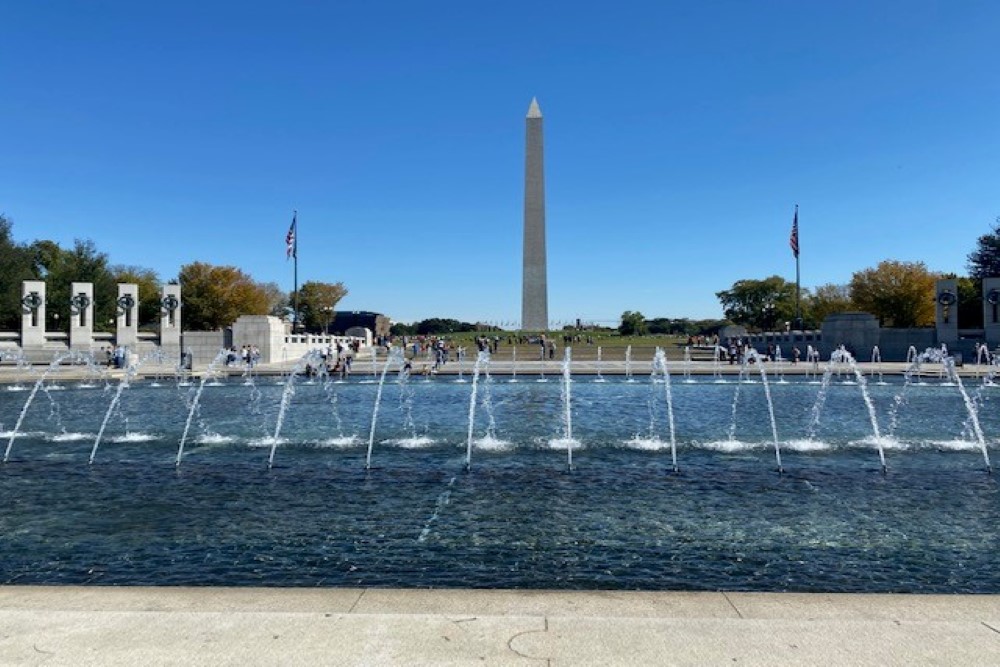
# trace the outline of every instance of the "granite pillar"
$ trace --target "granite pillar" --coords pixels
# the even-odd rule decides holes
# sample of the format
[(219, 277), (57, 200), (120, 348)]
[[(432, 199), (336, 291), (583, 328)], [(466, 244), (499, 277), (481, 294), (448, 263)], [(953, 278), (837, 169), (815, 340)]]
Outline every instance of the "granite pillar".
[(93, 292), (93, 284), (72, 282), (71, 285), (69, 338), (71, 350), (90, 352), (93, 346), (93, 317), (94, 313)]
[(983, 278), (983, 308), (984, 332), (986, 343), (991, 349), (996, 349), (1000, 344), (1000, 277)]
[(120, 346), (136, 346), (138, 342), (138, 286), (134, 284), (118, 284), (118, 288), (116, 327), (116, 344)]
[(21, 344), (22, 349), (29, 348), (42, 348), (46, 342), (45, 332), (46, 312), (46, 284), (42, 281), (22, 281), (22, 311)]
[(160, 339), (159, 343), (165, 354), (179, 353), (181, 345), (181, 312), (182, 308), (181, 295), (181, 285), (174, 283), (163, 285), (161, 291), (160, 330)]
[(936, 328), (937, 344), (944, 344), (952, 348), (958, 341), (958, 294), (957, 279), (941, 279), (936, 282), (935, 296), (936, 308)]

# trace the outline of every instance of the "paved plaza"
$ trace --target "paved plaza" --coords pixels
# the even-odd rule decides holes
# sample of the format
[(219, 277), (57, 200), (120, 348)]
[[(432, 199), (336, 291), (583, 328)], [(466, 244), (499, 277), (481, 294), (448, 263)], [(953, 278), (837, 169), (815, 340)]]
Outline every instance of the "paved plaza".
[(0, 586), (0, 665), (21, 665), (515, 665), (1000, 665), (1000, 596), (962, 596), (681, 592), (337, 589), (38, 587)]

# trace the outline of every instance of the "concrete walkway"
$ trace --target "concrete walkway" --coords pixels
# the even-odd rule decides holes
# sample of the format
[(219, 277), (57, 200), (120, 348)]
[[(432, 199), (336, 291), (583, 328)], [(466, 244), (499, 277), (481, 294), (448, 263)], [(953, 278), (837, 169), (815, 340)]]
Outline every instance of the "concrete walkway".
[(849, 595), (742, 593), (584, 592), (477, 590), (132, 588), (0, 586), (0, 664), (7, 665), (417, 665), (1000, 665), (1000, 596)]

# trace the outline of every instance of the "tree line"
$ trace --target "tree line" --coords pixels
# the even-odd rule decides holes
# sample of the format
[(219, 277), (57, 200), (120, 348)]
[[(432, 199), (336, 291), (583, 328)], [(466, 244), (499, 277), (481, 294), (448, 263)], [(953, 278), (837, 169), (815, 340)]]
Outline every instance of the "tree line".
[[(882, 326), (904, 328), (934, 325), (936, 306), (936, 281), (940, 279), (957, 279), (958, 320), (965, 329), (982, 327), (982, 278), (1000, 276), (1000, 216), (988, 232), (978, 238), (974, 249), (967, 257), (968, 277), (931, 271), (923, 262), (884, 260), (876, 266), (854, 272), (849, 283), (820, 285), (813, 290), (803, 289), (800, 296), (803, 325), (808, 328), (818, 327), (828, 315), (841, 312), (860, 311), (875, 315)], [(784, 328), (784, 322), (794, 323), (796, 314), (795, 284), (775, 275), (762, 279), (744, 279), (717, 293), (727, 319), (752, 329), (769, 330)]]
[(165, 282), (180, 283), (182, 293), (182, 324), (186, 330), (217, 330), (229, 325), (241, 315), (271, 315), (293, 319), (293, 305), (298, 300), (298, 321), (307, 331), (320, 331), (331, 324), (337, 304), (348, 292), (343, 283), (308, 281), (299, 286), (297, 294), (284, 291), (275, 282), (258, 282), (240, 268), (195, 262), (181, 266), (176, 277), (163, 281), (156, 271), (141, 266), (112, 264), (106, 253), (100, 252), (92, 240), (75, 239), (72, 248), (64, 248), (50, 240), (37, 240), (30, 243), (18, 243), (13, 236), (13, 222), (7, 217), (0, 214), (0, 330), (16, 330), (20, 328), (22, 313), (22, 280), (45, 280), (46, 286), (47, 330), (67, 330), (70, 319), (71, 282), (90, 282), (94, 288), (94, 328), (98, 331), (112, 331), (115, 322), (118, 283), (132, 283), (138, 286), (139, 328), (152, 328), (158, 324), (161, 310), (161, 284)]
[(1000, 276), (1000, 216), (988, 232), (979, 237), (967, 260), (968, 277), (930, 271), (923, 262), (884, 260), (874, 267), (856, 271), (848, 284), (824, 284), (812, 290), (802, 288), (798, 302), (802, 322), (796, 323), (796, 284), (776, 275), (761, 279), (745, 279), (737, 281), (728, 289), (717, 292), (726, 320), (671, 320), (663, 318), (649, 320), (639, 311), (624, 311), (618, 331), (623, 335), (639, 335), (659, 333), (673, 333), (685, 335), (711, 335), (726, 323), (742, 325), (752, 330), (783, 330), (786, 325), (817, 329), (828, 315), (841, 312), (862, 311), (876, 316), (882, 326), (904, 328), (934, 325), (935, 319), (936, 280), (946, 278), (957, 279), (958, 320), (965, 329), (982, 327), (982, 278)]

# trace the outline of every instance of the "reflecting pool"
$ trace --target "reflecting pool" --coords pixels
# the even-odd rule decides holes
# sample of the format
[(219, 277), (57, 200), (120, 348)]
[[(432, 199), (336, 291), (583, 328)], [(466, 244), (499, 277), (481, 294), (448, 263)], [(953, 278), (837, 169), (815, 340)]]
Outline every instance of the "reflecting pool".
[[(868, 384), (880, 434), (877, 443), (859, 385), (835, 376), (826, 387), (799, 379), (769, 386), (784, 474), (776, 473), (774, 438), (762, 382), (674, 382), (668, 407), (662, 380), (574, 377), (568, 403), (561, 381), (480, 377), (474, 401), (471, 378), (389, 378), (384, 386), (376, 424), (372, 418), (378, 384), (358, 378), (343, 382), (298, 380), (290, 392), (273, 378), (233, 378), (206, 385), (195, 407), (193, 386), (137, 381), (122, 392), (105, 424), (117, 386), (45, 385), (28, 408), (16, 436), (12, 431), (25, 405), (27, 391), (0, 390), (0, 430), (11, 457), (0, 469), (0, 581), (7, 583), (189, 585), (469, 587), (573, 589), (961, 592), (1000, 592), (1000, 499), (996, 476), (987, 474), (964, 399), (949, 382)], [(968, 386), (990, 455), (998, 450), (1000, 388)], [(672, 472), (668, 408), (672, 411), (679, 474)], [(191, 416), (182, 463), (175, 466), (180, 439)], [(283, 396), (287, 402), (278, 438), (273, 437)], [(889, 472), (883, 476), (877, 446), (883, 447)], [(87, 465), (103, 423), (104, 431), (92, 465)], [(373, 469), (364, 469), (370, 440)]]

